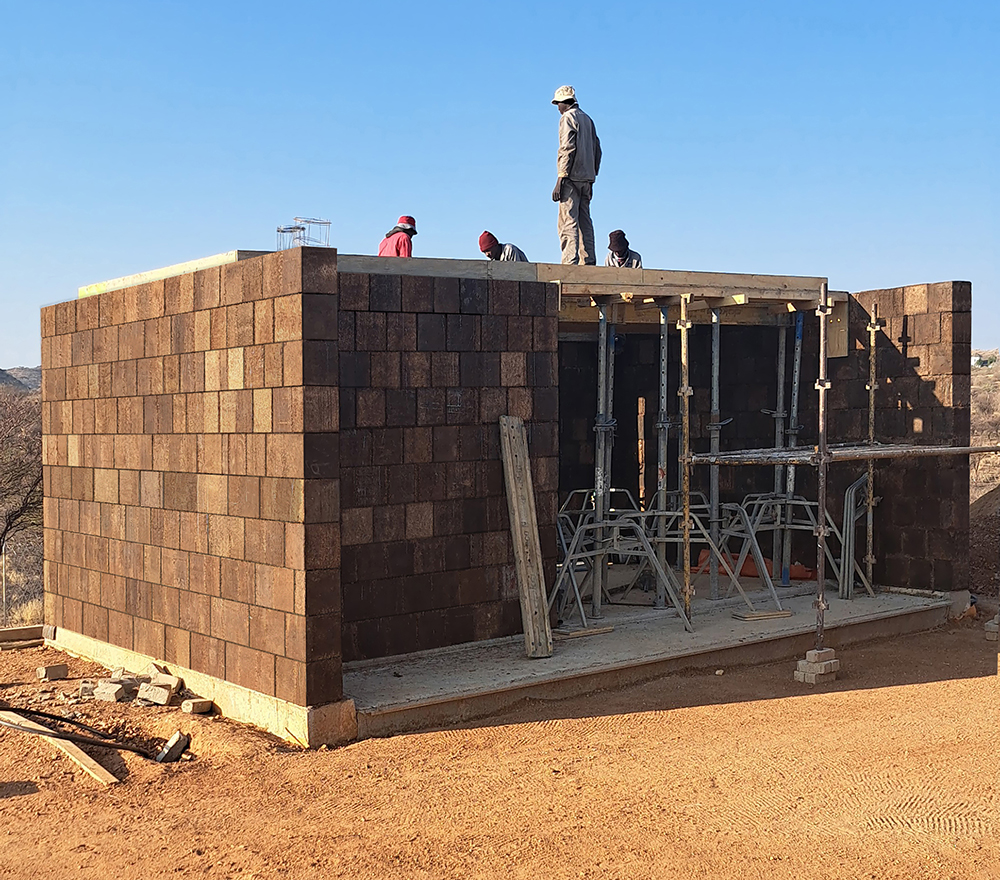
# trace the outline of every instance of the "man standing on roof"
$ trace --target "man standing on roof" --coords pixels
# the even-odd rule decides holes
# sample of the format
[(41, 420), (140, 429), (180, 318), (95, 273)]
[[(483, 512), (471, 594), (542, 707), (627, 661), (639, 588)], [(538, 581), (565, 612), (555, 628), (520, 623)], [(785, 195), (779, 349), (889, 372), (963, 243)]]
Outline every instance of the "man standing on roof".
[(552, 194), (552, 200), (559, 203), (558, 226), (563, 264), (577, 264), (596, 265), (596, 252), (593, 226), (590, 211), (593, 184), (599, 171), (601, 162), (601, 148), (593, 120), (578, 107), (573, 86), (561, 86), (556, 90), (552, 103), (558, 107), (560, 114), (557, 182)]
[(481, 252), (485, 254), (490, 261), (503, 261), (528, 262), (525, 254), (516, 246), (510, 243), (501, 244), (495, 236), (489, 231), (484, 231), (479, 238), (479, 245)]
[(628, 241), (623, 230), (615, 230), (609, 234), (609, 251), (604, 266), (609, 267), (642, 268), (641, 254), (630, 249)]
[(404, 215), (399, 218), (395, 227), (387, 232), (379, 247), (378, 255), (385, 257), (412, 257), (412, 236), (418, 234), (413, 216)]

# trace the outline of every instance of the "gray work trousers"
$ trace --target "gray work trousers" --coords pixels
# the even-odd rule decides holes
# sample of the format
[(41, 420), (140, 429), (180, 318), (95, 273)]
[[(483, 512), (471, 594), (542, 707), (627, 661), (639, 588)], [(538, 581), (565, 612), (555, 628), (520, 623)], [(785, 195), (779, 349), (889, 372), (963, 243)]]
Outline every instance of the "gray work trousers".
[(562, 180), (557, 225), (561, 249), (561, 263), (566, 264), (577, 264), (596, 265), (596, 252), (594, 230), (590, 214), (590, 203), (592, 195), (592, 183), (573, 181), (567, 178)]

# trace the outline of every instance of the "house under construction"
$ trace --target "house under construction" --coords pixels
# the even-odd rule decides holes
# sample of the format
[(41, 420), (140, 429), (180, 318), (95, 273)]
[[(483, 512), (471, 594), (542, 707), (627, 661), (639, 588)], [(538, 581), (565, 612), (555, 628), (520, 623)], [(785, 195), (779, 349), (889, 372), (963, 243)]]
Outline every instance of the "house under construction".
[[(971, 284), (950, 282), (848, 294), (828, 290), (825, 278), (339, 255), (331, 248), (300, 247), (268, 254), (240, 251), (82, 289), (79, 298), (42, 309), (46, 617), (62, 647), (118, 667), (162, 660), (227, 713), (312, 745), (484, 713), (526, 693), (564, 694), (720, 658), (788, 656), (820, 639), (835, 643), (934, 626), (969, 588), (968, 518)], [(547, 661), (524, 658), (521, 606), (499, 429), (501, 415), (525, 422), (546, 600), (563, 636), (602, 632), (592, 638), (564, 638)]]

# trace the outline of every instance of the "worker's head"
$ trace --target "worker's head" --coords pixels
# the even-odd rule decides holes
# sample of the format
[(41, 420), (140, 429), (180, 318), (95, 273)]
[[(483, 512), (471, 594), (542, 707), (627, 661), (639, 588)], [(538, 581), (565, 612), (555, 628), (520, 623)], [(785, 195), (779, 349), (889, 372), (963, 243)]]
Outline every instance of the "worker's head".
[(609, 250), (616, 254), (619, 258), (624, 258), (629, 253), (629, 243), (623, 230), (615, 230), (610, 233), (609, 238)]
[(490, 260), (498, 260), (502, 251), (502, 247), (497, 238), (490, 231), (484, 231), (479, 238), (479, 245), (481, 252), (485, 254)]
[(559, 87), (555, 92), (552, 103), (558, 107), (560, 114), (562, 114), (576, 105), (575, 91), (573, 87), (569, 85), (565, 85)]
[(415, 219), (411, 216), (407, 215), (399, 216), (396, 226), (412, 237), (417, 234)]

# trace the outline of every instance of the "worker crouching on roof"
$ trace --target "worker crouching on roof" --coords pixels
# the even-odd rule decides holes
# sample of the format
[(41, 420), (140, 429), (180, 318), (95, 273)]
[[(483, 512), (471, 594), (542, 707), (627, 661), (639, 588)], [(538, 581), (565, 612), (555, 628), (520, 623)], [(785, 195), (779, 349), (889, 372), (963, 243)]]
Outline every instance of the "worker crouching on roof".
[(404, 215), (399, 218), (395, 227), (387, 232), (379, 247), (378, 255), (385, 257), (412, 257), (412, 236), (418, 234), (413, 216)]
[(516, 246), (510, 243), (501, 244), (495, 236), (489, 231), (484, 231), (479, 238), (479, 248), (491, 261), (503, 261), (528, 262), (525, 254)]
[(605, 267), (642, 268), (642, 259), (640, 254), (630, 248), (628, 241), (623, 230), (615, 230), (609, 234), (609, 252), (605, 261)]
[(557, 157), (558, 179), (551, 198), (559, 204), (558, 227), (563, 264), (578, 264), (597, 265), (594, 232), (590, 211), (593, 184), (599, 171), (602, 157), (600, 143), (593, 121), (578, 107), (573, 86), (561, 86), (555, 93), (552, 103), (558, 107), (560, 113), (558, 153)]

